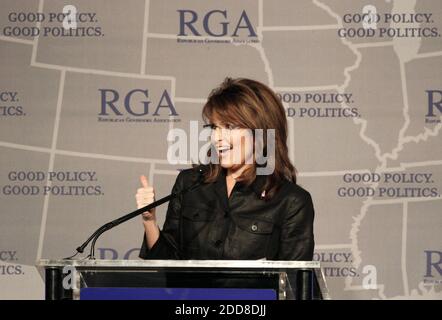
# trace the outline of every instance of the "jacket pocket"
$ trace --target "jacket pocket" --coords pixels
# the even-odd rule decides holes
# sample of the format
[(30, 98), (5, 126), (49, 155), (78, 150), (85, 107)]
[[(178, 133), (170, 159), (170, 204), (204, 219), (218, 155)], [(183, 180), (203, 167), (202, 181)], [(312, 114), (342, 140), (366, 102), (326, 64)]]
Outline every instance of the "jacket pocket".
[(189, 209), (196, 210), (200, 210), (213, 211), (215, 207), (215, 201), (213, 200), (205, 202), (198, 200), (190, 198), (185, 198), (183, 201), (182, 206), (183, 210)]
[(234, 219), (235, 223), (239, 228), (252, 234), (261, 234), (263, 235), (272, 233), (274, 228), (274, 223), (270, 221), (260, 220), (254, 219), (249, 217), (245, 218), (242, 215), (241, 217), (237, 217)]
[(184, 208), (183, 209), (182, 214), (184, 219), (193, 221), (197, 222), (201, 221), (210, 221), (214, 220), (215, 216), (215, 213), (214, 208), (210, 208), (192, 207), (188, 206)]
[(254, 219), (253, 217), (236, 216), (233, 220), (236, 226), (234, 234), (231, 240), (234, 249), (233, 252), (234, 256), (241, 260), (266, 258), (267, 256), (268, 248), (274, 233), (275, 227), (274, 222), (270, 221)]
[(181, 221), (182, 225), (181, 227), (183, 246), (186, 247), (200, 247), (206, 242), (208, 237), (209, 231), (214, 222), (216, 214), (214, 208), (208, 208), (194, 207), (186, 206), (181, 213), (182, 217)]

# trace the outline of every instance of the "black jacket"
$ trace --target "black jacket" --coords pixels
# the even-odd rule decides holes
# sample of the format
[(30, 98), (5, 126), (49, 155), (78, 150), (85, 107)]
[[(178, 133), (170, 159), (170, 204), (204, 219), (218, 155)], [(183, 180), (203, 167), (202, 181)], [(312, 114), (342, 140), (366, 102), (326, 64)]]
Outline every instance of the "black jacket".
[[(314, 211), (312, 200), (310, 194), (300, 186), (288, 181), (284, 182), (273, 198), (267, 202), (260, 198), (265, 180), (265, 176), (257, 176), (253, 184), (248, 187), (240, 183), (236, 183), (228, 199), (225, 174), (224, 171), (214, 183), (207, 183), (170, 201), (167, 212), (166, 219), (158, 240), (149, 251), (144, 236), (139, 258), (148, 259), (206, 259), (210, 260), (223, 259), (242, 260), (266, 258), (268, 260), (312, 260), (314, 247), (313, 225)], [(197, 172), (192, 169), (180, 171), (172, 191), (176, 192), (194, 183)]]

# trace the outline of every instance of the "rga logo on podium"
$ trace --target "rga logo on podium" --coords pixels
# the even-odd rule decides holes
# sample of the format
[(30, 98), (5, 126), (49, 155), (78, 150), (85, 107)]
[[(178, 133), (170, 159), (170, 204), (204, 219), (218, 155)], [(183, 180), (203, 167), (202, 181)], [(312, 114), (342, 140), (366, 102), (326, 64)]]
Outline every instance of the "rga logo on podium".
[(442, 91), (440, 90), (426, 90), (428, 102), (428, 111), (426, 115), (425, 116), (425, 123), (440, 123), (442, 122), (441, 118), (442, 114)]
[(128, 251), (120, 252), (118, 251), (114, 248), (97, 248), (98, 254), (98, 259), (107, 260), (116, 260), (120, 259), (124, 260), (137, 259), (139, 254), (140, 248), (133, 248), (126, 250)]
[(141, 122), (145, 123), (172, 122), (179, 122), (181, 119), (170, 119), (169, 116), (179, 116), (170, 96), (169, 92), (165, 89), (161, 92), (159, 97), (153, 101), (150, 98), (148, 89), (135, 88), (127, 92), (122, 92), (112, 88), (104, 88), (98, 89), (100, 96), (100, 111), (98, 114), (98, 122)]
[(177, 35), (177, 42), (196, 43), (258, 43), (259, 41), (256, 29), (252, 23), (247, 12), (243, 8), (238, 18), (238, 12), (232, 13), (226, 10), (216, 9), (204, 12), (199, 12), (189, 9), (181, 9), (177, 11), (179, 19), (179, 29)]

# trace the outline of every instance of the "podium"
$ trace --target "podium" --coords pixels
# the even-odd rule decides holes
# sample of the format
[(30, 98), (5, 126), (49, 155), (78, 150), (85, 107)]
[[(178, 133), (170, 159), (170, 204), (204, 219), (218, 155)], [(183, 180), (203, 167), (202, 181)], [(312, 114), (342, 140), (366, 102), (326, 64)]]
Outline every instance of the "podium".
[(38, 260), (37, 267), (44, 273), (45, 283), (45, 299), (50, 300), (70, 299), (89, 300), (214, 300), (293, 300), (330, 299), (324, 276), (319, 262), (305, 261), (234, 260)]

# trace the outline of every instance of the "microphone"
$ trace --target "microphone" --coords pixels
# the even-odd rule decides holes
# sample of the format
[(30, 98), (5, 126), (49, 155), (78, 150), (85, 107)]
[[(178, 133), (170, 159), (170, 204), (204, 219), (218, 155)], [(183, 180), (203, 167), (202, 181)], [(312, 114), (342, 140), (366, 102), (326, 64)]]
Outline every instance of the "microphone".
[(109, 222), (105, 224), (99, 228), (80, 246), (76, 248), (76, 253), (72, 256), (64, 259), (70, 259), (79, 253), (83, 253), (88, 244), (92, 241), (90, 253), (88, 257), (91, 259), (95, 259), (94, 254), (95, 243), (102, 234), (107, 231), (137, 216), (177, 197), (188, 192), (197, 188), (202, 184), (205, 173), (209, 170), (209, 165), (198, 165), (192, 168), (196, 173), (196, 179), (187, 187), (179, 191), (180, 192), (173, 193), (154, 202), (144, 207), (138, 209), (121, 217)]

